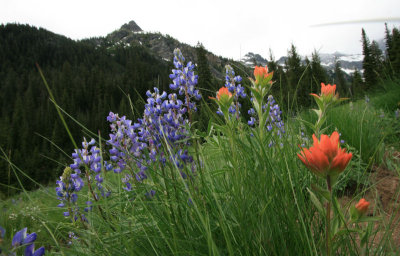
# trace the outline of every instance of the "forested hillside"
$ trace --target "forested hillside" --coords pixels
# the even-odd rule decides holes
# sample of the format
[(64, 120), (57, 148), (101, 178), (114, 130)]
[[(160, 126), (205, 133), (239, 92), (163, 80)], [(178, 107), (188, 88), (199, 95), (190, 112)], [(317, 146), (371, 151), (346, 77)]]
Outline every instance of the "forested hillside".
[[(59, 105), (93, 132), (99, 131), (106, 138), (108, 129), (106, 118), (110, 110), (122, 113), (133, 118), (129, 102), (125, 94), (130, 95), (135, 113), (142, 113), (143, 105), (140, 97), (145, 95), (146, 90), (155, 86), (166, 89), (169, 83), (170, 64), (155, 57), (144, 48), (139, 46), (125, 47), (116, 46), (111, 49), (95, 47), (88, 41), (74, 41), (48, 31), (24, 25), (9, 24), (0, 26), (0, 146), (8, 158), (34, 180), (44, 183), (52, 181), (60, 174), (55, 167), (63, 168), (54, 161), (66, 165), (69, 160), (56, 147), (51, 145), (44, 137), (58, 145), (69, 155), (73, 148), (66, 132), (56, 113), (53, 103), (49, 99), (46, 89), (34, 63), (40, 65)], [(18, 184), (6, 161), (0, 161), (0, 183), (14, 186)], [(82, 141), (82, 129), (67, 117), (68, 123), (76, 140)], [(35, 185), (25, 177), (20, 177), (28, 190)], [(7, 193), (9, 189), (5, 186), (0, 186), (1, 191)]]
[[(251, 76), (251, 71), (245, 64), (219, 57), (207, 51), (200, 43), (195, 47), (184, 44), (168, 36), (164, 36), (159, 33), (144, 33), (133, 21), (104, 37), (75, 41), (48, 31), (27, 25), (12, 24), (0, 25), (0, 146), (2, 150), (0, 165), (0, 192), (7, 195), (17, 192), (20, 186), (15, 174), (9, 164), (10, 161), (27, 174), (20, 176), (22, 184), (28, 190), (36, 187), (32, 180), (45, 184), (53, 181), (70, 162), (69, 157), (74, 148), (59, 118), (37, 69), (36, 63), (40, 66), (59, 106), (79, 122), (93, 132), (107, 139), (109, 130), (106, 118), (110, 111), (125, 115), (133, 121), (143, 113), (143, 101), (146, 91), (155, 87), (168, 91), (171, 81), (169, 77), (173, 63), (167, 57), (172, 55), (172, 47), (183, 47), (182, 53), (190, 61), (196, 62), (195, 72), (199, 75), (198, 86), (204, 99), (200, 104), (195, 129), (204, 130), (210, 118), (210, 111), (215, 112), (215, 107), (205, 101), (224, 85), (225, 65), (231, 64), (236, 74), (243, 77), (242, 85), (250, 85), (247, 77)], [(360, 33), (363, 46), (363, 72), (355, 71), (349, 81), (345, 78), (339, 60), (335, 64), (334, 73), (328, 73), (321, 64), (321, 60), (317, 51), (313, 52), (310, 59), (301, 60), (294, 44), (290, 45), (284, 66), (280, 65), (271, 54), (268, 64), (269, 71), (274, 71), (274, 85), (270, 91), (283, 110), (283, 117), (292, 116), (299, 110), (312, 106), (313, 102), (309, 96), (310, 92), (318, 93), (321, 82), (336, 84), (340, 96), (354, 99), (363, 97), (368, 93), (385, 89), (381, 86), (381, 82), (388, 79), (397, 79), (400, 73), (400, 34), (397, 28), (390, 29), (386, 27), (386, 51), (382, 52), (375, 41), (370, 42), (365, 32)], [(86, 132), (70, 118), (66, 118), (69, 127), (76, 141), (81, 141)], [(250, 100), (242, 100), (242, 114), (246, 120)], [(65, 150), (64, 154), (57, 146)]]

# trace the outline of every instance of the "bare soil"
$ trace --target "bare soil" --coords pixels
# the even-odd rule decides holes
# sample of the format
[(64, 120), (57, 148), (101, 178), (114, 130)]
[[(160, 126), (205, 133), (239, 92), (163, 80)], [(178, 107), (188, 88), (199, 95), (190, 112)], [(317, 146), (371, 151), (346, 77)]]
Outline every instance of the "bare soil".
[[(378, 229), (377, 235), (373, 239), (373, 246), (379, 246), (379, 243), (385, 234), (390, 236), (391, 242), (395, 250), (400, 254), (400, 187), (399, 183), (400, 171), (400, 152), (396, 152), (389, 154), (385, 154), (385, 158), (389, 158), (395, 165), (387, 166), (389, 165), (382, 165), (378, 167), (373, 167), (370, 179), (372, 186), (366, 190), (362, 197), (364, 197), (370, 204), (367, 215), (372, 216), (381, 217), (381, 221), (378, 221), (375, 225), (377, 231)], [(353, 197), (345, 196), (340, 199), (341, 205), (347, 207), (352, 204), (356, 204), (356, 201), (350, 202)], [(356, 195), (358, 199), (361, 195)], [(392, 230), (387, 233), (386, 230)]]

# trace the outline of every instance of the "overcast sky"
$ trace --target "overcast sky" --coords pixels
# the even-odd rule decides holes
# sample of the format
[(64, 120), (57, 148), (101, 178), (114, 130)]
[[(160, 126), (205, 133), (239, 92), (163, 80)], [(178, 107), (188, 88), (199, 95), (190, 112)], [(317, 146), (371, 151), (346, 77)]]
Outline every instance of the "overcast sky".
[[(276, 59), (286, 54), (291, 42), (296, 46), (300, 55), (310, 54), (315, 47), (320, 53), (332, 53), (336, 51), (347, 53), (361, 53), (361, 30), (363, 26), (370, 40), (384, 38), (384, 20), (387, 20), (390, 28), (394, 26), (400, 27), (400, 0), (338, 0), (334, 1), (314, 0), (293, 1), (283, 0), (270, 1), (248, 0), (244, 1), (206, 0), (195, 1), (185, 0), (111, 0), (67, 0), (0, 0), (0, 23), (14, 22), (42, 27), (56, 33), (75, 39), (80, 39), (97, 36), (104, 36), (120, 27), (131, 20), (135, 21), (143, 30), (168, 34), (182, 42), (195, 46), (199, 41), (211, 52), (226, 57), (236, 59), (250, 51), (268, 58), (270, 47)], [(335, 25), (314, 26), (314, 25), (340, 23)], [(358, 23), (342, 23), (351, 21), (362, 21)]]

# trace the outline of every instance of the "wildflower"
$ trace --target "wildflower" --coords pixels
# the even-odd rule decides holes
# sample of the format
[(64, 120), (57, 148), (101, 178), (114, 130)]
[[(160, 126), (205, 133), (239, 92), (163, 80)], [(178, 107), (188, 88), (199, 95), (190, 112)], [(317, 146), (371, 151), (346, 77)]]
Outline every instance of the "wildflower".
[(5, 232), (6, 232), (4, 228), (0, 226), (0, 238), (4, 238), (5, 234)]
[[(231, 93), (235, 94), (236, 99), (237, 101), (240, 95), (241, 98), (245, 98), (247, 96), (244, 90), (244, 86), (243, 88), (240, 83), (242, 81), (242, 77), (240, 76), (235, 76), (235, 74), (234, 70), (230, 65), (226, 65), (225, 67), (226, 71), (225, 82), (225, 87), (228, 88)], [(238, 83), (238, 85), (235, 84)]]
[(333, 85), (329, 85), (331, 84), (326, 85), (323, 83), (321, 83), (321, 95), (328, 96), (334, 96), (335, 94), (336, 86), (335, 84)]
[(400, 109), (396, 109), (395, 114), (395, 118), (398, 119), (400, 115)]
[(27, 234), (27, 228), (25, 228), (15, 233), (15, 234), (12, 240), (12, 246), (15, 248), (21, 246), (26, 245), (24, 256), (40, 256), (44, 255), (45, 251), (44, 247), (42, 247), (35, 251), (34, 248), (35, 247), (34, 243), (37, 237), (37, 235), (35, 232), (30, 234)]
[[(263, 113), (266, 113), (268, 110), (268, 115), (266, 119), (265, 118), (265, 122), (264, 126), (266, 126), (268, 132), (272, 132), (280, 138), (281, 138), (285, 131), (284, 123), (281, 118), (282, 111), (281, 111), (279, 106), (275, 101), (272, 95), (268, 95), (268, 100), (267, 102), (262, 108)], [(253, 126), (259, 121), (254, 117), (256, 116), (256, 112), (253, 107), (249, 109), (248, 113), (250, 116), (250, 120), (248, 121), (248, 125)], [(269, 147), (271, 147), (275, 145), (275, 141), (271, 140), (269, 143)], [(273, 140), (276, 140), (276, 138), (273, 138)], [(252, 100), (254, 100), (253, 97)]]
[(229, 113), (234, 113), (232, 106), (231, 106), (233, 102), (234, 98), (232, 94), (227, 87), (221, 87), (217, 93), (216, 98), (210, 97), (210, 99), (212, 99), (218, 104), (219, 108), (217, 113), (220, 112), (228, 118), (229, 118)]
[(370, 203), (363, 198), (362, 198), (355, 206), (356, 209), (359, 214), (359, 216), (360, 216), (366, 213), (370, 204)]
[(228, 98), (228, 99), (232, 97), (232, 93), (230, 92), (229, 91), (226, 87), (222, 87), (222, 89), (221, 87), (217, 93), (217, 96), (216, 96), (218, 100), (224, 100), (227, 96)]
[(381, 108), (380, 113), (379, 117), (381, 118), (384, 118), (385, 116), (385, 114), (383, 110)]
[(365, 96), (365, 100), (366, 104), (368, 104), (370, 100), (368, 96), (366, 94)]
[(318, 176), (325, 178), (330, 175), (333, 180), (340, 173), (344, 170), (352, 157), (352, 153), (346, 153), (345, 149), (340, 148), (339, 143), (339, 135), (335, 130), (330, 137), (327, 135), (322, 134), (320, 142), (313, 133), (313, 146), (308, 149), (303, 148), (301, 153), (297, 155), (301, 161), (314, 173)]
[[(268, 72), (268, 68), (267, 66), (263, 67), (255, 66), (254, 71), (255, 83), (256, 85), (261, 84), (265, 84), (270, 82), (270, 78), (272, 78), (273, 72), (269, 73)], [(266, 81), (267, 80), (269, 81)]]
[(46, 248), (42, 247), (35, 251), (35, 249), (34, 251), (35, 246), (32, 242), (32, 244), (28, 245), (25, 250), (25, 256), (41, 256), (45, 254), (45, 249)]
[(15, 247), (22, 245), (25, 238), (26, 238), (27, 234), (27, 228), (25, 228), (21, 230), (16, 233), (15, 234), (12, 240), (12, 246)]
[(339, 98), (338, 94), (335, 94), (336, 89), (336, 85), (329, 85), (331, 84), (326, 85), (323, 83), (321, 83), (321, 91), (320, 95), (317, 95), (313, 93), (309, 94), (311, 95), (316, 99), (320, 100), (327, 103), (333, 102), (338, 100)]

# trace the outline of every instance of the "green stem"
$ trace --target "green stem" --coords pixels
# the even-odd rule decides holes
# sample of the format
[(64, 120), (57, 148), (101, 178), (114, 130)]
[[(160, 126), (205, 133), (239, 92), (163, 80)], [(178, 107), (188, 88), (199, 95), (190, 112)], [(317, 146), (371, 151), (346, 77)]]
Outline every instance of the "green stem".
[(331, 255), (331, 248), (330, 229), (330, 223), (331, 219), (330, 217), (332, 196), (331, 179), (329, 175), (327, 175), (327, 185), (330, 196), (330, 200), (328, 200), (326, 207), (326, 255), (329, 256)]

